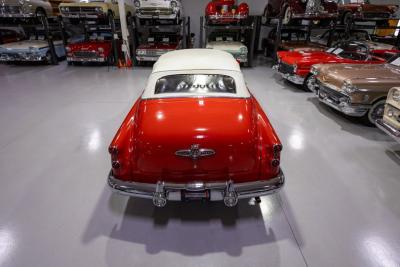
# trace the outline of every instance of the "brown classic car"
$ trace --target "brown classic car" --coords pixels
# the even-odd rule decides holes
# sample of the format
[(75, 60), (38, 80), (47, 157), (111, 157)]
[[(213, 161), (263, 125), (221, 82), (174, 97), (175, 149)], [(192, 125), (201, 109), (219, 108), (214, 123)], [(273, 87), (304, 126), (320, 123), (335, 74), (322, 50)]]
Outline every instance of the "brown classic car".
[(386, 20), (387, 23), (387, 20), (396, 16), (395, 14), (398, 9), (398, 5), (373, 4), (371, 4), (370, 0), (339, 0), (338, 3), (339, 4), (338, 8), (341, 20), (343, 24), (351, 23), (354, 20)]
[(265, 23), (269, 23), (270, 19), (277, 18), (283, 18), (283, 24), (290, 24), (293, 20), (300, 19), (317, 19), (336, 18), (338, 15), (338, 6), (336, 2), (332, 0), (269, 0), (264, 10), (264, 15)]
[(376, 121), (377, 126), (385, 132), (395, 140), (400, 143), (400, 88), (398, 87), (396, 88), (392, 88), (389, 92), (385, 108), (385, 113), (383, 118)]
[(385, 103), (388, 93), (391, 88), (400, 86), (400, 57), (386, 64), (328, 64), (318, 64), (313, 66), (311, 71), (316, 79), (312, 81), (317, 88), (315, 91), (321, 102), (347, 115), (355, 117), (362, 117), (364, 121), (369, 124), (374, 125), (377, 119), (381, 119), (384, 113)]

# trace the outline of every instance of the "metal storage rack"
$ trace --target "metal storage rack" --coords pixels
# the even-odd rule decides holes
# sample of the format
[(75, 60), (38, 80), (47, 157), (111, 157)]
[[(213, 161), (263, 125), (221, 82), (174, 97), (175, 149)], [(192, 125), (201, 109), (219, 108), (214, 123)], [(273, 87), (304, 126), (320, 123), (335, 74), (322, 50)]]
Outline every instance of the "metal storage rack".
[(204, 48), (206, 47), (206, 43), (210, 35), (214, 31), (222, 31), (226, 30), (233, 31), (238, 31), (241, 35), (245, 37), (245, 43), (248, 49), (248, 63), (246, 64), (249, 68), (253, 66), (254, 56), (256, 49), (256, 44), (257, 46), (256, 40), (257, 32), (259, 32), (260, 18), (259, 16), (250, 16), (244, 23), (232, 24), (211, 24), (207, 23), (206, 19), (202, 16), (200, 19), (200, 47)]
[(43, 17), (25, 18), (20, 18), (12, 17), (14, 18), (4, 17), (0, 18), (0, 27), (9, 27), (22, 28), (27, 36), (43, 34), (48, 42), (51, 59), (53, 65), (58, 65), (58, 59), (55, 51), (54, 40), (53, 38), (55, 33), (59, 33), (61, 36), (65, 46), (66, 42), (65, 32), (63, 28), (63, 25), (59, 17), (49, 17), (41, 16)]
[(131, 53), (133, 62), (137, 65), (138, 63), (136, 57), (136, 51), (140, 43), (140, 34), (148, 33), (161, 33), (165, 32), (170, 33), (175, 33), (180, 35), (183, 41), (182, 46), (183, 49), (190, 47), (191, 39), (190, 17), (181, 17), (181, 18), (178, 24), (161, 24), (159, 19), (151, 21), (151, 24), (141, 24), (140, 19), (137, 17), (127, 24), (130, 25), (130, 35), (133, 39)]

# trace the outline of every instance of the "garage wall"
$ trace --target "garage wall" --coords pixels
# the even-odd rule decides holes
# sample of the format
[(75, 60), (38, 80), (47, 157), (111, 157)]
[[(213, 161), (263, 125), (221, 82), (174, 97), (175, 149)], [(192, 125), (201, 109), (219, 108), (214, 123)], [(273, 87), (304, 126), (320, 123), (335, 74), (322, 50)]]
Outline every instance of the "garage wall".
[[(191, 26), (192, 32), (196, 33), (196, 45), (198, 48), (199, 42), (200, 20), (200, 16), (204, 16), (204, 11), (206, 6), (209, 1), (207, 0), (182, 0), (183, 2), (184, 11), (185, 15), (191, 17)], [(246, 0), (250, 7), (250, 11), (251, 15), (260, 15), (262, 14), (266, 4), (269, 1), (263, 0)], [(400, 0), (371, 0), (372, 3), (381, 4), (400, 4)], [(261, 32), (261, 36), (264, 36), (266, 34), (264, 26), (263, 29), (264, 31)], [(238, 0), (239, 3), (242, 0)]]

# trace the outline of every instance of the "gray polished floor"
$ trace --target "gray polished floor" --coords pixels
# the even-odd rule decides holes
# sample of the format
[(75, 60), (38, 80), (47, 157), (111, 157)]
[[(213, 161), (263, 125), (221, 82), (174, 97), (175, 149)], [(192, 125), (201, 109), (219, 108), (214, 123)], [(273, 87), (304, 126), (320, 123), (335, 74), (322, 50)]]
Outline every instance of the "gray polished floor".
[(0, 217), (0, 266), (229, 266), (364, 266), (400, 266), (400, 146), (378, 130), (348, 119), (320, 104), (312, 95), (284, 82), (272, 72), (268, 63), (261, 60), (259, 67), (244, 70), (249, 88), (261, 103), (284, 144), (283, 166), (287, 179), (286, 187), (279, 195), (263, 198), (260, 205), (243, 201), (234, 209), (228, 209), (220, 204), (170, 204), (164, 209), (155, 209), (149, 201), (131, 199), (111, 194), (105, 183), (110, 164), (107, 147), (118, 127), (144, 86), (150, 67), (130, 70), (110, 69), (103, 67), (69, 67), (64, 63), (57, 66), (12, 66), (0, 65)]

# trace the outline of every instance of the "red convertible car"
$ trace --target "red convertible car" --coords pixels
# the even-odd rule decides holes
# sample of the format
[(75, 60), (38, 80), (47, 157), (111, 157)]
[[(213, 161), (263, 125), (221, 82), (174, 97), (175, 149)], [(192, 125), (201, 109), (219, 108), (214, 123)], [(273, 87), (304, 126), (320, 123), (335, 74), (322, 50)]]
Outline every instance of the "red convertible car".
[(239, 22), (245, 19), (249, 16), (249, 7), (247, 3), (242, 3), (236, 6), (235, 0), (213, 0), (207, 4), (205, 12), (206, 18), (209, 22), (217, 24), (220, 23), (230, 23)]
[(129, 196), (152, 199), (155, 206), (162, 207), (169, 201), (201, 200), (222, 201), (229, 207), (235, 206), (239, 199), (264, 196), (278, 191), (284, 185), (284, 176), (280, 167), (281, 142), (259, 104), (248, 90), (238, 63), (231, 54), (222, 51), (205, 49), (188, 49), (170, 52), (162, 56), (155, 64), (143, 93), (133, 106), (115, 136), (109, 147), (112, 168), (108, 178), (108, 184), (114, 191)]
[(112, 63), (113, 58), (112, 41), (112, 34), (108, 33), (93, 33), (88, 40), (70, 44), (66, 45), (67, 58), (68, 64), (71, 64), (87, 62), (108, 63)]
[(371, 50), (368, 43), (357, 41), (348, 41), (338, 44), (336, 47), (330, 48), (325, 51), (306, 52), (304, 51), (281, 51), (277, 52), (279, 63), (274, 68), (286, 79), (296, 84), (303, 85), (305, 89), (313, 91), (313, 76), (311, 72), (311, 67), (315, 64), (328, 64), (340, 63), (363, 64), (380, 64), (384, 63), (398, 53), (398, 50)]

